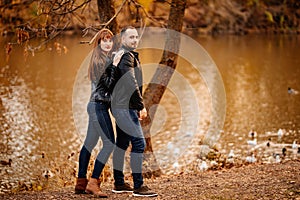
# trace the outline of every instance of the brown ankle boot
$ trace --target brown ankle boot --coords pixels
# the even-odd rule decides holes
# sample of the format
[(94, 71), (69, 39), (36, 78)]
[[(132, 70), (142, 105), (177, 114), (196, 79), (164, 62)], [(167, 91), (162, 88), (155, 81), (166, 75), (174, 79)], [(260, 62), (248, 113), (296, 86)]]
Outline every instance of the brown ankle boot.
[(91, 194), (95, 195), (97, 197), (102, 198), (106, 198), (108, 197), (107, 194), (103, 193), (100, 188), (100, 181), (99, 179), (91, 178), (90, 179), (86, 187), (86, 188), (85, 192)]
[(88, 180), (85, 178), (77, 178), (76, 183), (75, 190), (75, 194), (84, 194), (85, 192), (86, 187), (88, 183)]

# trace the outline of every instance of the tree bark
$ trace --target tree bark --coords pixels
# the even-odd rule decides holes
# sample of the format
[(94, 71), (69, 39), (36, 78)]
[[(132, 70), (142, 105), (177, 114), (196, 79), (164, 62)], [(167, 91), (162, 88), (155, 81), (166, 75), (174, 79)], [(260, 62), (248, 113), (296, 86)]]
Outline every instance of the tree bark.
[[(186, 5), (186, 0), (172, 0), (171, 5), (170, 11), (169, 15), (167, 29), (173, 30), (171, 35), (171, 31), (167, 31), (167, 35), (164, 49), (169, 49), (173, 51), (164, 51), (160, 62), (158, 68), (144, 92), (144, 100), (145, 106), (149, 114), (147, 118), (142, 121), (143, 129), (146, 141), (146, 147), (144, 155), (147, 164), (148, 162), (152, 166), (147, 166), (146, 173), (146, 177), (153, 176), (160, 176), (162, 173), (159, 167), (154, 154), (153, 155), (153, 150), (151, 140), (150, 130), (152, 123), (151, 119), (154, 117), (157, 107), (152, 105), (158, 105), (172, 76), (177, 64), (177, 60), (180, 44), (180, 33), (182, 29), (184, 13)], [(151, 108), (151, 113), (149, 113), (149, 108)], [(159, 84), (153, 84), (155, 83), (161, 83)]]
[[(112, 0), (97, 0), (98, 7), (98, 11), (100, 22), (101, 23), (105, 23), (109, 21), (115, 14), (115, 11), (114, 6)], [(118, 25), (116, 19), (116, 18), (109, 24), (108, 24), (106, 28), (110, 29), (114, 34), (118, 33)]]

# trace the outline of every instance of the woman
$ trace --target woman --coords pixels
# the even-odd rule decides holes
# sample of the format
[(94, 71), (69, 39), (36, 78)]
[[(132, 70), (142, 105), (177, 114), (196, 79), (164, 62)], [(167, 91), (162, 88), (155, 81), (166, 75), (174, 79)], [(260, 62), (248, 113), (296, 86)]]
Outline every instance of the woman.
[[(75, 189), (75, 193), (79, 194), (82, 193), (91, 193), (99, 197), (107, 197), (107, 195), (101, 191), (99, 178), (104, 167), (115, 146), (115, 139), (111, 119), (109, 113), (111, 91), (115, 83), (115, 69), (120, 59), (121, 55), (116, 55), (113, 62), (111, 62), (112, 52), (114, 43), (113, 40), (113, 33), (107, 29), (102, 29), (97, 34), (91, 59), (88, 72), (89, 78), (91, 81), (91, 93), (90, 100), (87, 107), (89, 118), (87, 134), (79, 156), (79, 169)], [(98, 141), (100, 136), (103, 144), (103, 146), (95, 161), (93, 172), (89, 182), (87, 179), (86, 175), (91, 153)]]

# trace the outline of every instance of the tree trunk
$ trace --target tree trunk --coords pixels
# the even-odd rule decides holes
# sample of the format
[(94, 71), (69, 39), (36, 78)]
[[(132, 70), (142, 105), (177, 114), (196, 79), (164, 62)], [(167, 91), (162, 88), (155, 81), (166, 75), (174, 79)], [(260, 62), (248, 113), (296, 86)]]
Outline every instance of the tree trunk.
[[(101, 23), (105, 23), (109, 21), (115, 14), (115, 11), (114, 6), (112, 0), (97, 0), (98, 7), (98, 11), (100, 22)], [(114, 34), (118, 33), (118, 25), (116, 19), (116, 18), (109, 24), (108, 24), (106, 28), (110, 29)]]
[[(150, 129), (152, 124), (151, 120), (155, 114), (157, 107), (152, 105), (158, 105), (161, 99), (172, 76), (177, 64), (177, 60), (180, 44), (180, 33), (182, 29), (183, 20), (186, 4), (186, 0), (172, 0), (171, 7), (168, 20), (168, 29), (173, 30), (172, 33), (167, 31), (167, 35), (164, 49), (169, 49), (173, 52), (168, 51), (164, 51), (160, 62), (158, 68), (155, 73), (150, 83), (145, 90), (144, 95), (144, 101), (146, 109), (149, 111), (149, 108), (151, 108), (151, 113), (149, 113), (148, 117), (142, 121), (143, 129), (146, 141), (146, 147), (144, 155), (146, 162), (151, 166), (146, 166), (146, 176), (160, 176), (162, 172), (158, 165), (155, 157), (153, 151), (151, 140)], [(159, 84), (153, 84), (155, 83), (161, 83)], [(150, 107), (153, 106), (153, 108)]]

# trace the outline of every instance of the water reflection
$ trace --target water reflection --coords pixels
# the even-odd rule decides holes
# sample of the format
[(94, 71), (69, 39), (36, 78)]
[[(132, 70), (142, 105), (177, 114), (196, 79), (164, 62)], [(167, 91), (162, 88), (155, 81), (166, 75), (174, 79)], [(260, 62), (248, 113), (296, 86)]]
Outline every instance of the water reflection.
[[(209, 41), (208, 50), (214, 58), (223, 76), (225, 83), (227, 99), (227, 115), (224, 130), (224, 134), (221, 139), (223, 152), (229, 153), (230, 149), (234, 149), (240, 153), (240, 155), (245, 155), (249, 150), (247, 143), (249, 130), (254, 130), (258, 132), (257, 140), (260, 145), (271, 139), (277, 142), (277, 133), (280, 128), (285, 130), (286, 134), (280, 142), (283, 143), (292, 144), (293, 140), (299, 137), (300, 102), (299, 95), (290, 95), (287, 91), (287, 87), (294, 87), (299, 88), (299, 78), (300, 71), (299, 64), (297, 42), (299, 45), (299, 36), (273, 36), (269, 37), (261, 36), (245, 36), (240, 42), (240, 38), (236, 37), (217, 38), (218, 41), (214, 40)], [(211, 47), (217, 45), (226, 46), (226, 48), (217, 51)], [(292, 151), (289, 147), (287, 151)]]
[[(0, 142), (1, 160), (12, 159), (11, 167), (0, 165), (0, 192), (5, 192), (17, 186), (22, 181), (36, 180), (43, 186), (43, 175), (49, 171), (54, 174), (56, 182), (62, 185), (73, 184), (73, 180), (77, 166), (77, 157), (84, 134), (87, 120), (86, 106), (89, 95), (89, 83), (86, 77), (82, 77), (81, 85), (73, 86), (80, 65), (88, 54), (91, 48), (87, 46), (80, 46), (78, 38), (64, 38), (59, 41), (69, 48), (69, 53), (60, 56), (48, 49), (43, 53), (30, 58), (25, 62), (22, 57), (22, 49), (15, 48), (11, 57), (19, 59), (11, 59), (8, 64), (4, 63), (5, 55), (1, 51), (0, 96), (0, 104), (1, 114), (0, 119), (1, 129)], [(225, 84), (227, 107), (224, 130), (219, 141), (221, 153), (227, 154), (233, 149), (236, 156), (246, 158), (253, 146), (248, 144), (250, 131), (256, 131), (257, 151), (257, 156), (264, 157), (265, 151), (269, 155), (282, 152), (282, 148), (287, 147), (288, 156), (292, 154), (292, 143), (300, 136), (300, 95), (292, 95), (287, 92), (288, 86), (300, 90), (299, 45), (299, 36), (247, 36), (243, 37), (227, 36), (214, 38), (206, 37), (197, 38), (214, 60), (218, 66)], [(159, 106), (152, 131), (153, 135), (153, 146), (157, 157), (165, 172), (169, 172), (193, 160), (193, 155), (198, 155), (201, 135), (205, 134), (209, 126), (211, 113), (211, 98), (205, 82), (185, 60), (180, 60), (177, 69), (193, 87), (196, 97), (201, 100), (197, 102), (199, 109), (199, 129), (190, 144), (184, 143), (186, 138), (190, 137), (191, 133), (180, 129), (183, 124), (187, 127), (192, 125), (188, 123), (193, 117), (194, 102), (184, 93), (186, 86), (172, 78), (173, 87), (183, 92), (180, 101), (187, 105), (186, 113), (181, 113), (179, 101), (173, 91), (167, 90)], [(159, 60), (160, 52), (141, 52), (142, 63), (147, 63), (151, 60)], [(72, 101), (73, 89), (79, 94), (73, 104), (79, 108), (72, 111)], [(150, 70), (145, 69), (145, 79), (150, 79), (152, 75)], [(278, 137), (278, 129), (283, 129), (284, 134), (279, 141)], [(75, 127), (73, 120), (73, 113), (78, 120)], [(268, 141), (272, 148), (267, 150)], [(0, 41), (2, 47), (5, 39)], [(183, 146), (185, 151), (181, 154)]]
[[(72, 102), (70, 97), (72, 93), (73, 82), (77, 67), (77, 63), (80, 58), (80, 52), (75, 50), (73, 54), (61, 56), (50, 50), (29, 58), (25, 61), (23, 58), (21, 48), (16, 47), (11, 56), (11, 60), (6, 64), (1, 59), (1, 86), (0, 90), (1, 98), (1, 140), (0, 144), (1, 148), (1, 161), (12, 159), (11, 166), (0, 166), (1, 171), (0, 190), (2, 192), (10, 191), (12, 188), (29, 187), (35, 187), (40, 186), (41, 190), (47, 187), (43, 182), (45, 178), (43, 175), (48, 171), (55, 175), (57, 182), (63, 182), (64, 185), (73, 184), (73, 179), (75, 175), (70, 176), (76, 165), (75, 159), (70, 159), (70, 155), (76, 154), (78, 150), (79, 139), (73, 124), (71, 105)], [(63, 41), (72, 47), (74, 40), (67, 39)], [(68, 170), (68, 175), (66, 175), (64, 170)], [(19, 60), (14, 58), (19, 56)]]

